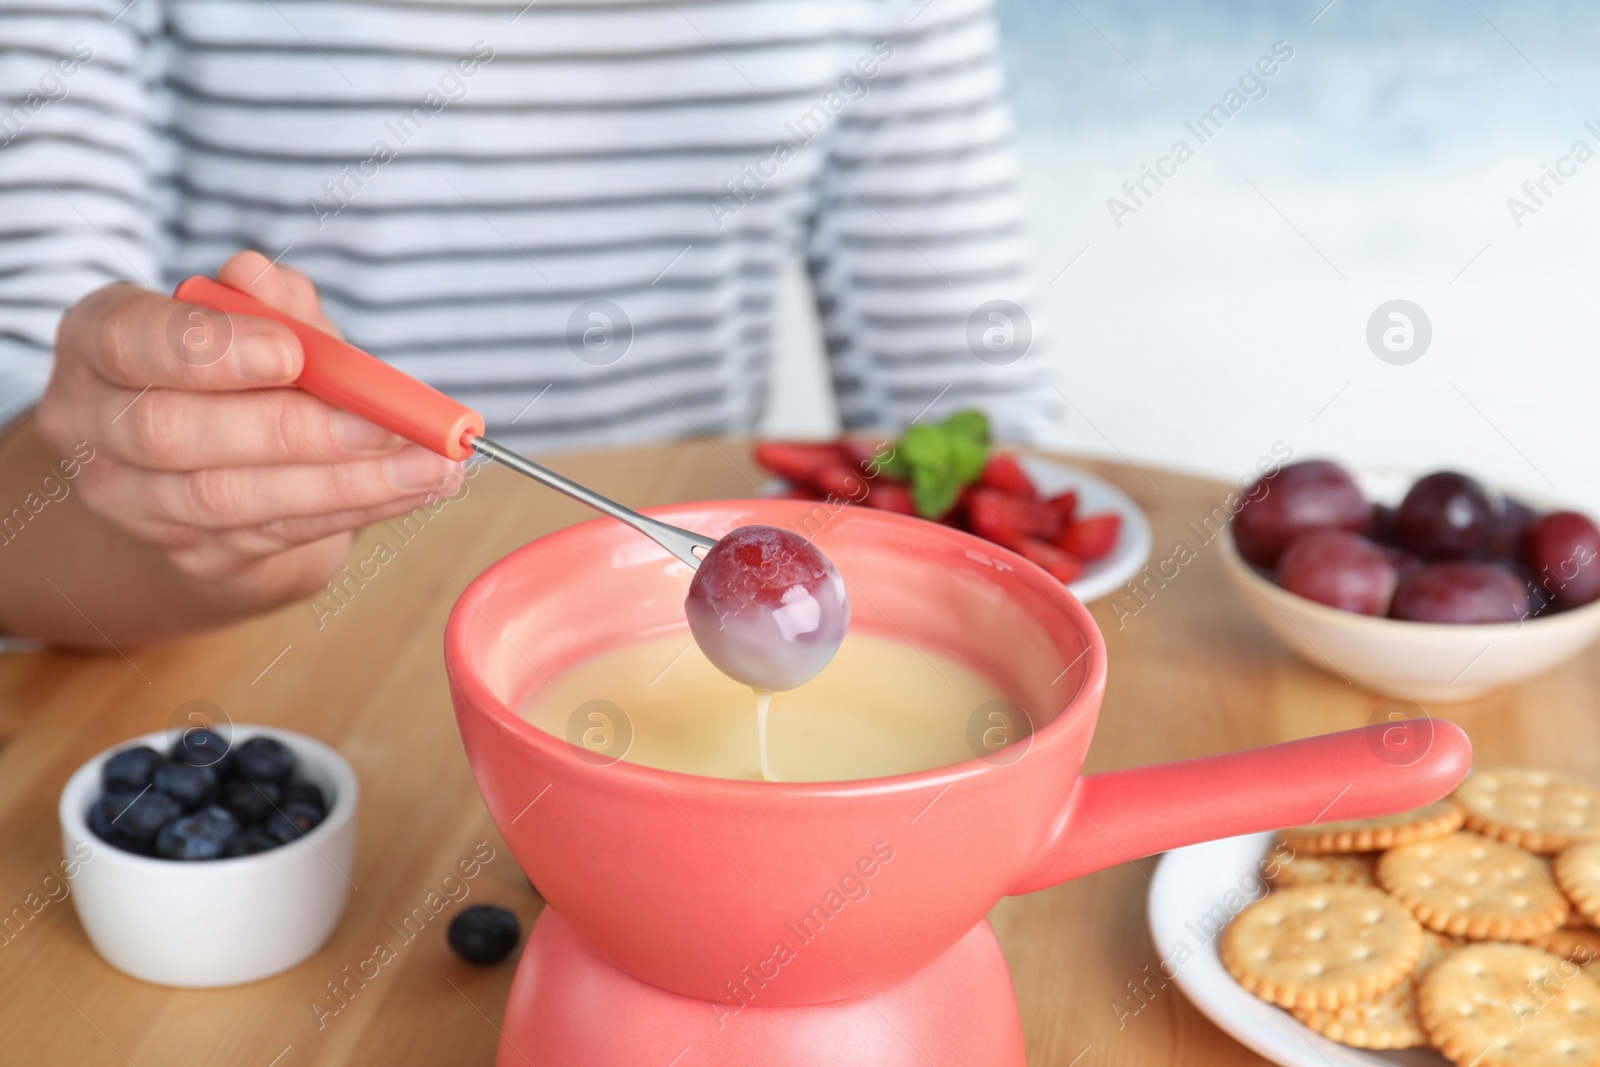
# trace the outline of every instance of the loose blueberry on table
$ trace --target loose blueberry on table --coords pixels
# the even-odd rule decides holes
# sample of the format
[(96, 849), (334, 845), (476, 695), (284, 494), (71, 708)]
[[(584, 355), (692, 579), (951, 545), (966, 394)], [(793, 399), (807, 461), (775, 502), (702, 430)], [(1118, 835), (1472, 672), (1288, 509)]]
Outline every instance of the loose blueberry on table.
[(182, 861), (232, 858), (267, 851), (302, 837), (326, 817), (328, 805), (317, 784), (293, 779), (297, 761), (292, 751), (276, 739), (255, 736), (233, 749), (212, 730), (187, 730), (165, 755), (145, 745), (119, 751), (107, 760), (102, 769), (103, 792), (90, 806), (85, 820), (96, 837), (120, 849), (142, 855)]
[(517, 945), (520, 935), (520, 927), (516, 916), (505, 908), (493, 905), (471, 905), (457, 915), (448, 928), (448, 941), (453, 951), (466, 962), (480, 966), (489, 966), (503, 961)]

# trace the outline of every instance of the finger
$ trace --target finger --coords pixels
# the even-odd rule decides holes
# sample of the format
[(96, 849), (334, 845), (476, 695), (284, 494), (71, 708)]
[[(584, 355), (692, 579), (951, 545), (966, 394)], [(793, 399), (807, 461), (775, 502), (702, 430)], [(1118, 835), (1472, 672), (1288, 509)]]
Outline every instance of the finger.
[(156, 388), (142, 394), (126, 389), (101, 386), (92, 407), (96, 425), (103, 427), (105, 453), (129, 466), (166, 471), (194, 471), (208, 468), (327, 463), (391, 453), (405, 442), (384, 429), (296, 389), (279, 389), (203, 394)]
[(260, 252), (249, 250), (234, 254), (218, 271), (217, 278), (224, 284), (247, 293), (268, 304), (337, 337), (343, 337), (336, 326), (327, 318), (314, 285), (302, 272), (269, 260)]
[(285, 386), (300, 375), (304, 359), (299, 341), (287, 327), (267, 319), (223, 315), (127, 284), (103, 287), (73, 307), (62, 317), (57, 344), (58, 358), (78, 362), (99, 378), (135, 390), (153, 387), (208, 391)]
[(284, 519), (255, 526), (207, 533), (217, 550), (230, 554), (237, 559), (252, 559), (285, 551), (299, 545), (321, 540), (332, 535), (352, 531), (399, 516), (409, 516), (421, 509), (422, 513), (417, 519), (407, 519), (409, 525), (431, 521), (434, 514), (426, 507), (443, 499), (436, 494), (419, 494), (378, 506), (307, 517)]
[(209, 468), (191, 472), (148, 471), (109, 460), (95, 463), (89, 480), (84, 486), (86, 503), (96, 510), (150, 537), (173, 525), (207, 530), (220, 530), (378, 506), (419, 494), (454, 492), (464, 475), (460, 465), (412, 444), (388, 456), (328, 464)]
[(183, 572), (204, 583), (221, 597), (240, 604), (249, 612), (264, 611), (283, 604), (305, 599), (323, 588), (348, 558), (352, 538), (349, 533), (342, 533), (252, 560), (242, 561), (208, 534), (185, 549), (171, 553), (172, 562)]

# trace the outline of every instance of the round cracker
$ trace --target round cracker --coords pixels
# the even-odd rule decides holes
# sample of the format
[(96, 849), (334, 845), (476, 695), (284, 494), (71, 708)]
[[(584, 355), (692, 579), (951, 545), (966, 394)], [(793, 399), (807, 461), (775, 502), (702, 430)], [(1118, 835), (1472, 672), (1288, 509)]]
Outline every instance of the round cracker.
[(1465, 808), (1465, 825), (1474, 832), (1504, 840), (1531, 853), (1552, 854), (1577, 843), (1600, 840), (1600, 791), (1577, 779), (1547, 771), (1524, 768), (1499, 768), (1474, 773), (1463, 782), (1454, 795)]
[(1600, 925), (1600, 843), (1577, 845), (1562, 851), (1555, 859), (1552, 865), (1554, 880), (1579, 912), (1593, 925)]
[(1424, 949), (1413, 973), (1392, 989), (1373, 999), (1335, 1009), (1298, 1009), (1294, 1011), (1296, 1018), (1313, 1030), (1333, 1040), (1352, 1047), (1370, 1049), (1403, 1049), (1428, 1045), (1428, 1040), (1416, 1011), (1416, 996), (1420, 975), (1462, 943), (1431, 931), (1424, 931)]
[(1413, 975), (1418, 978), (1429, 968), (1451, 952), (1463, 947), (1468, 943), (1463, 940), (1430, 930), (1424, 929), (1425, 939), (1424, 948)]
[(1287, 855), (1273, 854), (1267, 877), (1268, 883), (1275, 888), (1288, 888), (1296, 886), (1338, 884), (1375, 886), (1373, 874), (1376, 857), (1370, 855), (1346, 854), (1313, 855), (1294, 852)]
[(1411, 972), (1425, 948), (1423, 930), (1405, 910), (1379, 889), (1363, 886), (1320, 885), (1295, 887), (1276, 891), (1242, 911), (1225, 930), (1220, 945), (1221, 960), (1231, 975), (1256, 996), (1289, 1009), (1331, 1009), (1372, 999), (1400, 984)]
[(1332, 1040), (1351, 1047), (1376, 1050), (1413, 1048), (1428, 1045), (1428, 1039), (1416, 1012), (1416, 982), (1409, 975), (1400, 984), (1373, 999), (1333, 1009), (1297, 1009), (1293, 1013), (1298, 1020), (1313, 1030)]
[(1592, 928), (1579, 930), (1562, 928), (1554, 931), (1539, 942), (1537, 946), (1552, 954), (1586, 967), (1600, 961), (1600, 931)]
[(1530, 941), (1542, 938), (1561, 925), (1570, 908), (1565, 897), (1526, 856), (1511, 846), (1462, 830), (1447, 837), (1400, 846), (1384, 853), (1377, 866), (1377, 881), (1429, 929), (1465, 939)]
[(1471, 945), (1447, 956), (1425, 974), (1419, 984), (1417, 1007), (1422, 1024), (1432, 1044), (1459, 1067), (1581, 1067), (1600, 1064), (1600, 985), (1582, 973), (1574, 964), (1530, 946), (1501, 943)]
[[(1569, 911), (1567, 918), (1562, 923), (1562, 929), (1591, 930), (1595, 928), (1575, 905)], [(1546, 877), (1559, 886), (1555, 879), (1553, 868), (1553, 857), (1524, 852), (1523, 854), (1528, 860), (1539, 868)]]
[(1340, 821), (1283, 830), (1280, 835), (1283, 841), (1297, 851), (1316, 854), (1362, 852), (1387, 849), (1398, 845), (1445, 836), (1461, 827), (1465, 817), (1464, 809), (1448, 797), (1412, 811), (1369, 819)]
[[(1596, 928), (1572, 900), (1571, 894), (1567, 894), (1569, 902), (1573, 904), (1566, 919), (1562, 923), (1562, 929), (1588, 931)], [(1554, 857), (1524, 852), (1530, 861), (1538, 865), (1547, 877), (1560, 888), (1560, 884), (1554, 873)]]

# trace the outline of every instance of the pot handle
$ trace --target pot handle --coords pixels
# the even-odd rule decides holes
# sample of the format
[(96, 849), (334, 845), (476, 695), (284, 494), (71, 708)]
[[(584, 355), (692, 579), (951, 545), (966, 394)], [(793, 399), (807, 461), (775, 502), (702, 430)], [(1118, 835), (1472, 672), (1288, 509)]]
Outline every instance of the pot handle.
[(1293, 826), (1378, 816), (1411, 810), (1446, 796), (1470, 771), (1471, 743), (1459, 726), (1444, 720), (1418, 717), (1225, 754), (1079, 777), (1035, 865), (1009, 892), (1016, 894), (1035, 891), (1126, 861), (1209, 840)]

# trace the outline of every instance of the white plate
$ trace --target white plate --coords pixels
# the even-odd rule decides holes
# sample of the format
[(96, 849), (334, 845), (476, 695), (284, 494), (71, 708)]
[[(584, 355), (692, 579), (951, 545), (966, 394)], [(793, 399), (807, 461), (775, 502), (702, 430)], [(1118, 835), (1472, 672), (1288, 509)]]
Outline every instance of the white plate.
[[(1043, 496), (1054, 496), (1072, 489), (1078, 493), (1078, 515), (1087, 515), (1115, 512), (1123, 517), (1117, 543), (1109, 555), (1086, 566), (1083, 575), (1068, 585), (1069, 590), (1084, 604), (1110, 594), (1138, 573), (1149, 557), (1152, 546), (1152, 534), (1147, 518), (1131, 498), (1111, 484), (1089, 473), (1056, 461), (1019, 455), (1020, 462)], [(782, 491), (789, 484), (780, 479), (772, 479), (757, 491), (762, 495), (772, 495)]]
[(1379, 1052), (1352, 1049), (1324, 1038), (1297, 1022), (1290, 1014), (1251, 995), (1229, 975), (1219, 960), (1216, 935), (1231, 917), (1266, 890), (1261, 867), (1277, 835), (1267, 832), (1206, 843), (1168, 852), (1159, 863), (1149, 894), (1148, 917), (1152, 938), (1162, 962), (1160, 977), (1176, 984), (1201, 1013), (1237, 1041), (1276, 1064), (1293, 1067), (1449, 1067), (1448, 1060), (1428, 1049)]

